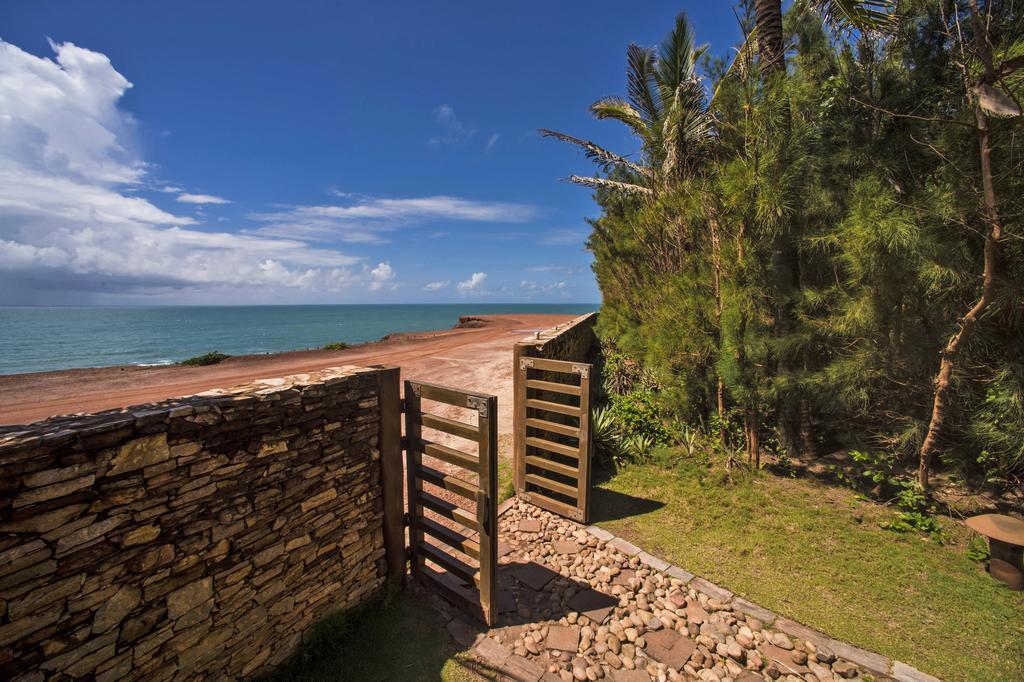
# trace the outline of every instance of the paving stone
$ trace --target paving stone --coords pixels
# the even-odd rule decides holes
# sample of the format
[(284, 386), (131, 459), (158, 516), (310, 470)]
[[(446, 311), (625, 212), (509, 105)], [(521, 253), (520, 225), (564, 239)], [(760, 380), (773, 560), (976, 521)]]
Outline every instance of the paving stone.
[(620, 537), (616, 537), (608, 543), (611, 546), (622, 553), (628, 556), (637, 556), (642, 550), (638, 547)]
[(778, 617), (775, 613), (746, 600), (740, 597), (734, 597), (732, 603), (733, 608), (743, 613), (758, 619), (765, 624), (769, 624), (775, 621)]
[(611, 675), (612, 682), (651, 682), (651, 676), (644, 670), (630, 670), (623, 669), (619, 670), (612, 670)]
[(629, 586), (629, 581), (635, 577), (635, 572), (631, 569), (622, 569), (618, 574), (613, 577), (611, 584), (627, 587)]
[(670, 565), (665, 571), (666, 574), (674, 578), (681, 580), (685, 583), (690, 582), (695, 576), (691, 573), (675, 565)]
[(518, 532), (529, 533), (540, 533), (542, 526), (540, 519), (528, 518), (519, 521)]
[(581, 546), (577, 542), (568, 540), (555, 540), (552, 544), (554, 551), (559, 554), (577, 554), (581, 550)]
[(538, 591), (542, 590), (552, 579), (557, 578), (559, 574), (547, 567), (535, 562), (521, 563), (511, 565), (510, 571), (515, 578), (532, 589)]
[(611, 533), (593, 524), (585, 529), (589, 534), (605, 542), (612, 540), (615, 536)]
[(513, 545), (509, 543), (499, 539), (497, 552), (499, 558), (505, 557), (511, 553), (516, 549)]
[(552, 625), (549, 629), (545, 642), (545, 646), (549, 649), (574, 653), (578, 650), (580, 642), (580, 628), (575, 626), (570, 626)]
[(683, 667), (697, 648), (697, 643), (673, 630), (664, 629), (644, 634), (647, 644), (646, 651), (650, 657), (673, 668), (679, 669)]
[(939, 678), (924, 673), (906, 664), (899, 661), (894, 661), (890, 675), (899, 682), (940, 682)]
[(460, 617), (455, 617), (450, 620), (447, 625), (447, 629), (453, 640), (461, 646), (467, 648), (473, 646), (477, 639), (481, 634), (480, 628), (477, 626)]
[(494, 666), (499, 666), (505, 662), (511, 655), (511, 651), (490, 637), (484, 637), (479, 640), (474, 648), (474, 652), (484, 660)]
[(600, 624), (606, 619), (618, 602), (616, 598), (593, 589), (586, 589), (574, 595), (569, 601), (570, 608), (586, 616), (595, 623)]
[(764, 643), (759, 646), (759, 650), (766, 659), (771, 661), (775, 661), (780, 670), (785, 674), (789, 674), (802, 675), (811, 671), (806, 664), (796, 663), (793, 659), (793, 652), (778, 647), (772, 644)]
[(699, 591), (707, 595), (724, 603), (729, 601), (732, 597), (733, 593), (703, 578), (698, 578), (691, 579), (690, 585)]
[(499, 672), (510, 677), (514, 680), (521, 682), (539, 682), (545, 673), (544, 668), (533, 662), (513, 654), (508, 657), (502, 665), (498, 666)]
[(664, 572), (671, 565), (667, 562), (646, 552), (640, 552), (638, 557), (642, 563), (658, 571)]
[(812, 642), (817, 646), (827, 646), (830, 640), (827, 636), (820, 632), (807, 627), (794, 621), (784, 618), (777, 618), (774, 624), (775, 628), (795, 638)]
[(890, 667), (890, 659), (881, 655), (858, 648), (837, 640), (829, 640), (828, 645), (837, 656), (857, 664), (871, 672), (883, 675), (887, 675)]

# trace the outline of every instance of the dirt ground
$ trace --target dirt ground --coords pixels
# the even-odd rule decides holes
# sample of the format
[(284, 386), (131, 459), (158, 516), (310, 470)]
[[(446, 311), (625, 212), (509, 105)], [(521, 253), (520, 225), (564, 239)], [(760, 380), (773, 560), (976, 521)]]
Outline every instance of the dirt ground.
[(485, 326), (393, 335), (384, 340), (339, 351), (301, 351), (269, 355), (235, 357), (214, 366), (118, 367), (82, 369), (0, 376), (0, 424), (26, 424), (56, 415), (98, 411), (189, 395), (214, 388), (235, 386), (258, 379), (308, 372), (337, 365), (399, 365), (404, 379), (415, 379), (498, 395), (499, 433), (506, 441), (511, 433), (512, 375), (511, 348), (515, 342), (533, 333), (572, 319), (572, 315), (538, 314), (484, 316)]

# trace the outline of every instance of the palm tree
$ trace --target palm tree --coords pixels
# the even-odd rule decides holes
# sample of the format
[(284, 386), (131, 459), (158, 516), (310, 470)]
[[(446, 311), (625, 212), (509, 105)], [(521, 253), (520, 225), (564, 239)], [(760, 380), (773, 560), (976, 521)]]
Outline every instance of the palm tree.
[(541, 134), (579, 146), (612, 177), (584, 177), (573, 175), (568, 178), (571, 182), (599, 189), (609, 189), (647, 197), (656, 196), (693, 171), (705, 153), (712, 129), (703, 86), (696, 70), (696, 63), (704, 51), (705, 47), (696, 47), (693, 31), (685, 13), (679, 13), (673, 29), (658, 48), (645, 48), (632, 43), (627, 49), (627, 98), (609, 97), (596, 101), (589, 109), (596, 118), (620, 121), (641, 141), (640, 160), (636, 162), (604, 149), (593, 142), (551, 130), (541, 129)]
[[(841, 28), (853, 28), (861, 30), (882, 31), (891, 28), (895, 20), (893, 12), (897, 0), (798, 0), (798, 4), (817, 10), (828, 24)], [(758, 53), (766, 74), (774, 73), (785, 69), (784, 53), (782, 0), (754, 0), (754, 8)]]

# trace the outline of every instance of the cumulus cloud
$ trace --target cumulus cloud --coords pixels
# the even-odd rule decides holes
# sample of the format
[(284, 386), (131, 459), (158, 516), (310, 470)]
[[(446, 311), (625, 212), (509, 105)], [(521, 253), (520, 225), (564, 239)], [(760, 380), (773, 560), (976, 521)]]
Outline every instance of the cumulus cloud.
[(232, 203), (228, 200), (217, 196), (205, 194), (181, 193), (175, 200), (182, 203), (205, 205), (205, 204), (222, 205)]
[(472, 138), (476, 133), (476, 129), (465, 125), (456, 116), (454, 110), (450, 105), (444, 104), (435, 109), (434, 113), (435, 119), (442, 128), (443, 132), (432, 137), (429, 142), (433, 146), (437, 146), (449, 144), (456, 144)]
[(374, 268), (369, 271), (369, 281), (368, 288), (372, 291), (376, 291), (386, 287), (390, 289), (396, 288), (396, 284), (392, 281), (395, 279), (395, 272), (388, 262), (381, 262)]
[(58, 292), (52, 300), (61, 301), (60, 292), (101, 291), (120, 295), (184, 289), (249, 288), (270, 294), (275, 290), (338, 291), (351, 286), (379, 282), (388, 272), (377, 267), (367, 275), (354, 268), (359, 260), (336, 250), (315, 248), (300, 239), (195, 230), (195, 218), (175, 215), (133, 194), (147, 183), (146, 166), (132, 144), (136, 123), (116, 105), (132, 84), (116, 70), (105, 55), (67, 43), (51, 43), (55, 58), (38, 57), (0, 40), (0, 196), (0, 299), (14, 304), (45, 289)]
[(428, 283), (423, 286), (423, 290), (433, 292), (447, 287), (451, 284), (450, 280), (444, 280), (442, 281), (437, 281)]
[(457, 286), (458, 291), (463, 292), (468, 292), (479, 291), (481, 286), (487, 278), (487, 273), (481, 272), (475, 272), (467, 280), (459, 282)]
[(528, 204), (475, 200), (442, 195), (404, 198), (378, 198), (348, 195), (350, 202), (343, 204), (284, 207), (280, 210), (250, 214), (249, 219), (266, 224), (251, 231), (252, 235), (283, 236), (309, 240), (340, 241), (351, 243), (382, 243), (388, 241), (386, 234), (407, 225), (441, 220), (471, 222), (521, 223), (531, 220), (537, 213), (536, 208)]

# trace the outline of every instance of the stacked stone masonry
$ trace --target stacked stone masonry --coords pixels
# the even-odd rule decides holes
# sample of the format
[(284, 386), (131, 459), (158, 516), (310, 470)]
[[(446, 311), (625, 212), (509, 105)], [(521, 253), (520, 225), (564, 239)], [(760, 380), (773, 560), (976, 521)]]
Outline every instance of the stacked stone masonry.
[(247, 677), (266, 672), (292, 654), (311, 625), (328, 614), (362, 603), (381, 588), (385, 575), (380, 481), (378, 371), (348, 367), (277, 379), (143, 407), (53, 419), (28, 426), (0, 429), (0, 679), (170, 680)]
[(517, 344), (522, 356), (589, 363), (594, 361), (597, 353), (597, 341), (594, 329), (598, 317), (598, 313), (590, 313), (576, 318), (569, 322), (541, 333), (538, 338), (527, 338)]

